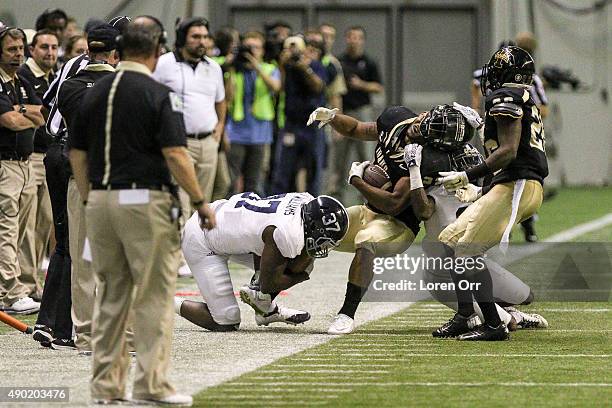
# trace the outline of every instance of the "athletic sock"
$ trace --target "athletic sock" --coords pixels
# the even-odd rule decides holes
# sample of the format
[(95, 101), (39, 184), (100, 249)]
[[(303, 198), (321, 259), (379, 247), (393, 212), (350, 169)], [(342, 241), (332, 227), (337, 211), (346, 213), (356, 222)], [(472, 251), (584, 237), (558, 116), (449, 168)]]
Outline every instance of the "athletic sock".
[(363, 296), (366, 292), (368, 288), (363, 288), (352, 283), (348, 281), (346, 290), (345, 299), (343, 305), (338, 314), (343, 314), (349, 317), (353, 319), (357, 309)]
[(474, 297), (478, 303), (484, 317), (485, 323), (492, 327), (497, 327), (502, 322), (497, 311), (496, 306), (493, 300), (493, 291), (491, 274), (483, 261), (482, 263), (483, 267), (475, 271), (473, 282), (480, 284), (478, 290), (474, 290)]

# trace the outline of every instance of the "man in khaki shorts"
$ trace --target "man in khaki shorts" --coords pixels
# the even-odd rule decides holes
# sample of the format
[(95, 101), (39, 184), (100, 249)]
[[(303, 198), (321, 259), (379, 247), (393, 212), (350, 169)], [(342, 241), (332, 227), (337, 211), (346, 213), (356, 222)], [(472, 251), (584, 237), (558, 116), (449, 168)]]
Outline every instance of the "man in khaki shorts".
[(175, 186), (171, 185), (171, 175), (188, 194), (192, 205), (197, 210), (203, 228), (212, 229), (215, 224), (214, 214), (205, 202), (187, 151), (181, 99), (174, 92), (151, 77), (166, 38), (162, 24), (155, 17), (145, 16), (137, 18), (126, 27), (118, 44), (123, 59), (117, 71), (97, 82), (84, 99), (74, 124), (69, 133), (70, 159), (79, 191), (86, 204), (87, 235), (91, 246), (92, 268), (97, 284), (92, 333), (93, 365), (91, 391), (94, 402), (101, 404), (119, 403), (126, 399), (126, 382), (130, 363), (125, 332), (129, 318), (133, 315), (134, 343), (137, 361), (132, 398), (149, 403), (192, 405), (191, 397), (178, 394), (167, 378), (173, 326), (173, 298), (175, 291), (177, 259), (173, 254), (179, 246), (178, 209)]

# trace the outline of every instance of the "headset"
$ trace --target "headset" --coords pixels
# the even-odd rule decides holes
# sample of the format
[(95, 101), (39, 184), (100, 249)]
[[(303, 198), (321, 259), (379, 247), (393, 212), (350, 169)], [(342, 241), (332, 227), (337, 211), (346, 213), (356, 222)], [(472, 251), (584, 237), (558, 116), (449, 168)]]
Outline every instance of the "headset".
[(182, 20), (177, 17), (175, 30), (176, 34), (175, 46), (177, 49), (185, 46), (187, 37), (187, 33), (190, 27), (195, 26), (205, 26), (209, 31), (209, 24), (208, 20), (202, 17), (195, 17)]
[[(149, 15), (144, 15), (142, 16), (137, 16), (134, 20), (141, 17), (147, 18), (152, 20), (160, 29), (161, 33), (158, 39), (157, 47), (161, 47), (167, 43), (167, 33), (161, 21), (157, 18), (153, 16)], [(117, 46), (117, 50), (121, 58), (124, 43), (123, 38), (123, 33), (122, 35), (117, 36), (116, 40)]]
[(27, 37), (25, 33), (21, 28), (15, 27), (3, 26), (5, 27), (0, 28), (0, 56), (2, 55), (3, 49), (2, 51), (4, 37), (9, 34), (8, 33), (9, 31), (14, 29), (20, 31), (23, 37), (24, 49), (27, 47)]

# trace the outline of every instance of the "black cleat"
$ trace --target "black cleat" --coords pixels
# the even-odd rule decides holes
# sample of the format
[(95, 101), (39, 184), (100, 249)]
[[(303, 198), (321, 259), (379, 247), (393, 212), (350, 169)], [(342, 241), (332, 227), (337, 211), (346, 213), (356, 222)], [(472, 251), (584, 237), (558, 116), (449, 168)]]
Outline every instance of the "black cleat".
[(438, 338), (444, 338), (455, 337), (465, 333), (467, 333), (471, 330), (468, 324), (469, 320), (469, 317), (464, 317), (457, 312), (448, 322), (444, 324), (439, 328), (432, 332), (432, 336)]
[(509, 335), (507, 327), (504, 323), (500, 323), (497, 327), (491, 327), (486, 324), (484, 324), (467, 333), (461, 335), (457, 337), (457, 340), (466, 341), (501, 341), (509, 339)]
[(535, 230), (535, 220), (533, 216), (521, 222), (521, 227), (523, 231), (525, 239), (525, 241), (531, 243), (536, 242), (538, 241), (538, 237)]

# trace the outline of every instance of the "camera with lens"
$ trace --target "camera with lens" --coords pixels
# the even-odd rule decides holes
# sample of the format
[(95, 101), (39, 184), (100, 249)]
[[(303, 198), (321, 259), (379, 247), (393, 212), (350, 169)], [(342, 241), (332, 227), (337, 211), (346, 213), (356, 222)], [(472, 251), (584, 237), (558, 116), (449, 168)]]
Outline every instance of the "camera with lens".
[(253, 55), (251, 47), (247, 45), (240, 45), (235, 51), (235, 55), (234, 65), (237, 70), (242, 71), (246, 70), (249, 63), (249, 61), (246, 55), (248, 54)]

